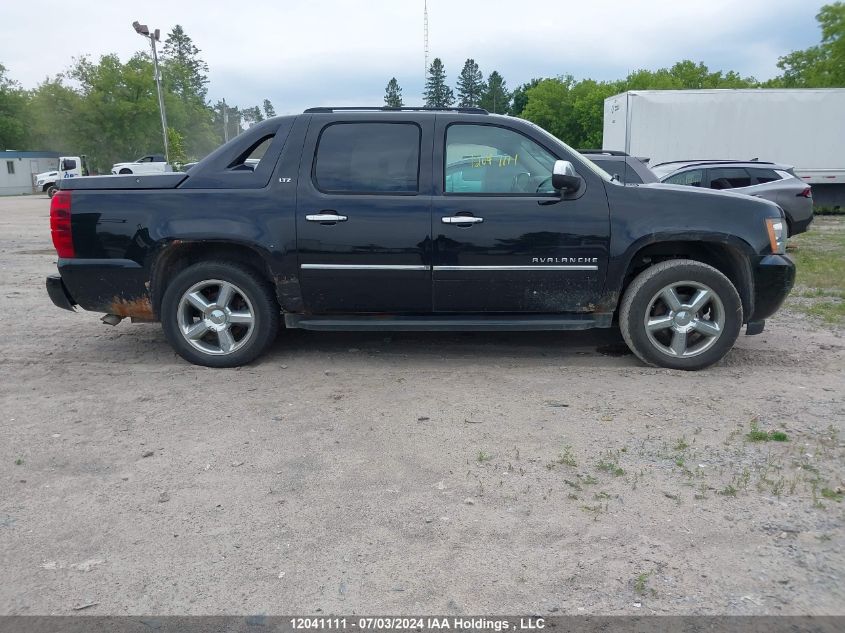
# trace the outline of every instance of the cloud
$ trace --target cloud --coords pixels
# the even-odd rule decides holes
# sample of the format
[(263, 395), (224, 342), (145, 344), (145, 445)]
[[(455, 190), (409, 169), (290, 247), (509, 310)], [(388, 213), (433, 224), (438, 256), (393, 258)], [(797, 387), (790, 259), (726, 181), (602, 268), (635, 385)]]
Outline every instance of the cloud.
[[(130, 26), (135, 19), (166, 32), (178, 22), (193, 39), (210, 67), (209, 97), (214, 100), (225, 97), (229, 103), (250, 106), (270, 97), (279, 112), (295, 112), (314, 104), (381, 104), (385, 83), (396, 75), (409, 103), (419, 103), (423, 82), (422, 0), (308, 0), (232, 2), (215, 0), (178, 2), (155, 0), (133, 5), (103, 1), (68, 10), (66, 3), (45, 0), (34, 7), (19, 3), (4, 5), (0, 35), (0, 60), (25, 87), (33, 87), (45, 77), (64, 70), (75, 56), (117, 52), (123, 60), (146, 45)], [(598, 0), (587, 2), (535, 0), (429, 0), (431, 57), (441, 56), (453, 83), (465, 59), (473, 56), (486, 74), (497, 68), (513, 87), (533, 77), (564, 74), (601, 79), (621, 78), (634, 69), (664, 67), (684, 58), (706, 62), (711, 68), (732, 69), (764, 79), (777, 74), (777, 56), (816, 43), (820, 37), (813, 18), (823, 2), (780, 0), (709, 0), (705, 2)]]

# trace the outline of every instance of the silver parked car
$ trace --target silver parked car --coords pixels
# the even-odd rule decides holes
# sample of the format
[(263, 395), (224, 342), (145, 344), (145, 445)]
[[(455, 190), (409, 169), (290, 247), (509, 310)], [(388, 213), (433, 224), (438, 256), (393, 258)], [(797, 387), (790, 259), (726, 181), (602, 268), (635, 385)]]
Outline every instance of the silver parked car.
[(661, 182), (723, 190), (759, 197), (775, 202), (785, 211), (789, 236), (807, 231), (813, 219), (813, 202), (811, 187), (796, 176), (791, 166), (759, 161), (711, 160), (665, 162), (651, 167)]

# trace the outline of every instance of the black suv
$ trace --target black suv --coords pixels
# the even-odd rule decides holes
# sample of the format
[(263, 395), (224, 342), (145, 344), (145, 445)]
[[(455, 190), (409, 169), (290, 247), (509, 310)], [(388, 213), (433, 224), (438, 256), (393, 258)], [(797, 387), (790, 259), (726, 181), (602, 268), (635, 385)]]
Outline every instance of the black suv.
[(263, 121), (216, 150), (186, 173), (80, 178), (64, 181), (51, 206), (51, 225), (60, 274), (47, 277), (47, 291), (58, 306), (104, 312), (107, 324), (122, 320), (161, 321), (164, 333), (177, 352), (190, 362), (217, 367), (239, 366), (259, 356), (274, 339), (280, 326), (321, 330), (557, 330), (619, 326), (628, 345), (645, 363), (680, 369), (700, 369), (723, 358), (746, 323), (748, 335), (762, 331), (764, 319), (776, 311), (793, 285), (794, 265), (784, 253), (785, 227), (782, 209), (766, 200), (665, 184), (622, 186), (553, 136), (529, 122), (476, 109), (448, 110), (325, 107)]

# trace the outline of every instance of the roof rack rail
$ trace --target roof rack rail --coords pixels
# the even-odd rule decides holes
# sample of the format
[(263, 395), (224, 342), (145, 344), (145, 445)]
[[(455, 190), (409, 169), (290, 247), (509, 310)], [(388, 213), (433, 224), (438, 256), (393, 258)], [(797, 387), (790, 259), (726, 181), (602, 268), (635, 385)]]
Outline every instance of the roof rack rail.
[(623, 151), (617, 150), (595, 149), (578, 149), (577, 151), (581, 154), (603, 154), (613, 156), (629, 156), (629, 154)]
[(718, 163), (748, 163), (752, 162), (764, 165), (772, 165), (777, 163), (769, 161), (761, 161), (756, 158), (754, 159), (691, 159), (667, 161), (662, 162), (653, 166), (658, 166), (682, 163), (689, 165), (687, 166), (698, 165), (704, 165)]
[(438, 111), (455, 112), (477, 114), (489, 114), (488, 110), (477, 107), (401, 107), (379, 106), (344, 106), (340, 107), (323, 106), (304, 109), (304, 113), (327, 113), (343, 111), (379, 111), (383, 112), (400, 111)]

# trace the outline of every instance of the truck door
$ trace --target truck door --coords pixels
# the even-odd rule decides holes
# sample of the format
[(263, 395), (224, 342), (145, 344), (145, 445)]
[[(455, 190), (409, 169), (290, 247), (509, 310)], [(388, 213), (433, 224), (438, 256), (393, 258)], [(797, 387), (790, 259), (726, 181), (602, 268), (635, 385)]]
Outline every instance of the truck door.
[(433, 300), (435, 312), (490, 312), (535, 313), (590, 312), (601, 293), (606, 272), (609, 243), (609, 209), (601, 176), (576, 161), (573, 165), (586, 182), (581, 192), (560, 197), (550, 185), (554, 160), (573, 160), (556, 143), (527, 126), (487, 121), (482, 114), (470, 121), (438, 114), (435, 135), (435, 194), (433, 198), (432, 225), (434, 241)]
[(313, 114), (305, 141), (297, 186), (297, 243), (301, 287), (306, 309), (312, 313), (423, 313), (431, 311), (431, 157), (433, 117), (404, 112), (385, 115), (348, 114)]

